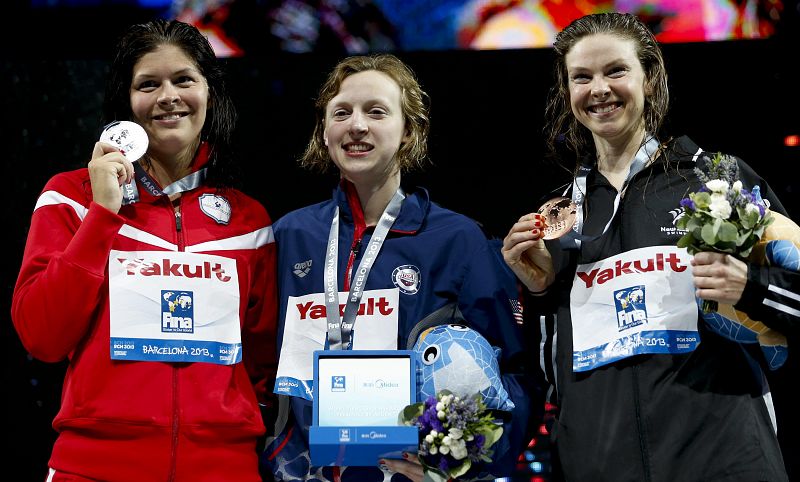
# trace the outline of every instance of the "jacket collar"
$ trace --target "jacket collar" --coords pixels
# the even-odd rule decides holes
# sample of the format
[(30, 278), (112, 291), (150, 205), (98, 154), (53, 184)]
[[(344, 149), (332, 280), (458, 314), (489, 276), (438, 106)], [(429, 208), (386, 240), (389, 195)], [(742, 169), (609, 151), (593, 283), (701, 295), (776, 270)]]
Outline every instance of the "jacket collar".
[[(391, 229), (391, 232), (403, 234), (415, 234), (421, 227), (430, 208), (430, 201), (428, 192), (425, 188), (416, 187), (410, 190), (403, 187), (406, 195), (397, 218)], [(359, 229), (365, 229), (364, 216), (355, 187), (350, 181), (342, 179), (334, 192), (333, 197), (340, 210), (341, 219), (354, 225)]]

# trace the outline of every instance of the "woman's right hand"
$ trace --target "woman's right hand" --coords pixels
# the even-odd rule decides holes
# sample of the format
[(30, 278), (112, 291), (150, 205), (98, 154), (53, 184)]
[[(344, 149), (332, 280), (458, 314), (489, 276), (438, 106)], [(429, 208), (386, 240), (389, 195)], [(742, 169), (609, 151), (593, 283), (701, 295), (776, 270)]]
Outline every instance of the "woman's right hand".
[(548, 288), (555, 278), (555, 274), (551, 255), (545, 245), (543, 238), (546, 225), (544, 216), (537, 213), (531, 213), (523, 216), (512, 227), (503, 242), (502, 252), (504, 260), (528, 290), (535, 293), (543, 291)]
[(133, 165), (118, 149), (111, 145), (101, 142), (96, 142), (88, 166), (94, 202), (105, 207), (114, 213), (118, 213), (122, 202), (122, 191), (119, 187), (125, 183), (129, 183), (133, 177)]

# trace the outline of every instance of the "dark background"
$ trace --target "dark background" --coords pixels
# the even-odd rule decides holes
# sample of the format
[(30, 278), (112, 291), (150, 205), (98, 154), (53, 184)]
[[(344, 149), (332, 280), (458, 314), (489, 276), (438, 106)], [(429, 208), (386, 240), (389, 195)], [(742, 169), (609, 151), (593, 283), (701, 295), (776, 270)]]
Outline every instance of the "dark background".
[[(17, 475), (5, 480), (42, 481), (55, 434), (50, 424), (58, 408), (65, 363), (47, 364), (31, 359), (19, 342), (10, 319), (10, 301), (25, 242), (27, 228), (36, 198), (49, 177), (60, 171), (85, 166), (101, 129), (99, 114), (109, 50), (117, 33), (127, 24), (140, 19), (133, 13), (94, 18), (48, 18), (10, 17), (0, 39), (0, 145), (4, 150), (2, 199), (5, 240), (0, 272), (0, 339), (2, 354), (2, 423), (4, 472)], [(552, 80), (552, 53), (548, 48), (535, 50), (403, 52), (398, 55), (414, 69), (432, 100), (430, 151), (432, 166), (407, 178), (430, 189), (434, 201), (479, 220), (490, 234), (502, 238), (517, 217), (536, 208), (543, 193), (561, 184), (562, 170), (543, 162), (542, 130), (545, 96)], [(673, 135), (688, 134), (704, 149), (739, 155), (754, 167), (770, 184), (794, 219), (800, 219), (800, 185), (796, 180), (800, 148), (784, 146), (786, 135), (800, 135), (800, 98), (796, 74), (798, 54), (797, 11), (789, 9), (783, 33), (771, 39), (664, 45), (673, 105), (668, 129)], [(237, 140), (244, 190), (264, 203), (274, 220), (292, 209), (328, 198), (336, 178), (305, 173), (294, 165), (313, 129), (313, 99), (322, 80), (341, 56), (335, 53), (275, 54), (226, 59), (232, 92), (240, 113)], [(786, 367), (770, 374), (785, 460), (793, 478), (800, 480), (798, 398), (790, 391), (800, 366), (800, 355), (791, 352)], [(79, 21), (86, 28), (68, 31), (63, 25)], [(41, 41), (41, 49), (30, 42)]]

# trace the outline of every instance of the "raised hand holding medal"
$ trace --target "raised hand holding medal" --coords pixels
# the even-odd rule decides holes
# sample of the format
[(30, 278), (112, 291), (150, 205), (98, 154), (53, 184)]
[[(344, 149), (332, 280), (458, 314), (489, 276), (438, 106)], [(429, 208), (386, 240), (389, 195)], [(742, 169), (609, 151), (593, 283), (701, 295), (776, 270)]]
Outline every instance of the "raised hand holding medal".
[[(140, 125), (130, 121), (116, 121), (106, 125), (100, 136), (99, 142), (105, 143), (116, 147), (123, 155), (126, 159), (132, 163), (138, 161), (146, 152), (149, 144), (149, 140), (146, 131)], [(139, 195), (134, 178), (129, 176), (126, 181), (121, 183), (120, 187), (122, 194), (121, 204), (130, 204), (139, 201)]]

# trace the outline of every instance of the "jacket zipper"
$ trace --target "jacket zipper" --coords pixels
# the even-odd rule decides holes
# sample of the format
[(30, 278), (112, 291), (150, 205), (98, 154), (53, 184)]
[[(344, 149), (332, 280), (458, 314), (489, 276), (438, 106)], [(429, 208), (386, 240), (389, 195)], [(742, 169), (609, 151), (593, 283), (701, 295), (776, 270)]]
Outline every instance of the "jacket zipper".
[[(179, 437), (179, 403), (178, 405), (179, 368), (177, 364), (173, 363), (172, 366), (172, 440), (170, 466), (169, 476), (168, 481), (173, 482), (176, 476), (176, 465)], [(173, 210), (175, 221), (176, 237), (177, 247), (180, 252), (184, 251), (185, 245), (184, 241), (181, 208), (182, 196), (177, 199), (177, 206), (169, 201), (169, 208)]]

